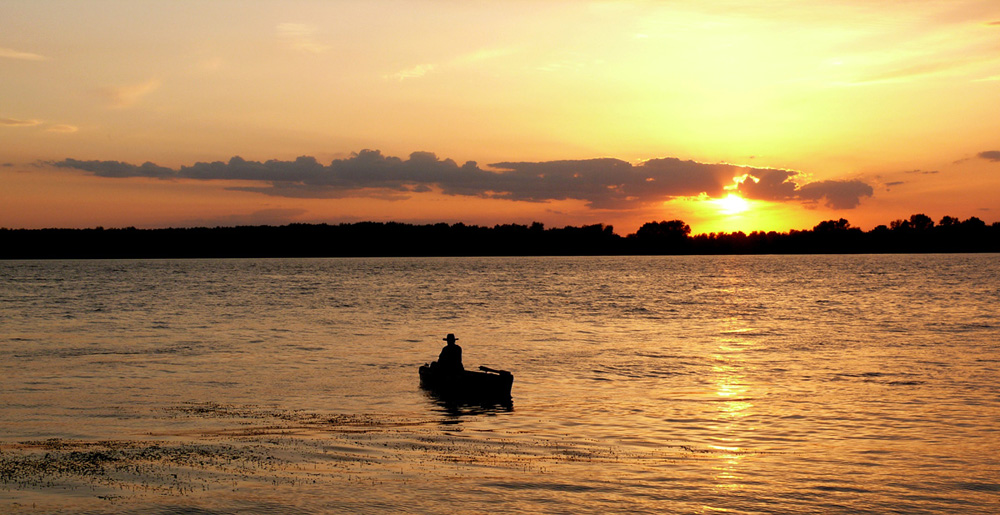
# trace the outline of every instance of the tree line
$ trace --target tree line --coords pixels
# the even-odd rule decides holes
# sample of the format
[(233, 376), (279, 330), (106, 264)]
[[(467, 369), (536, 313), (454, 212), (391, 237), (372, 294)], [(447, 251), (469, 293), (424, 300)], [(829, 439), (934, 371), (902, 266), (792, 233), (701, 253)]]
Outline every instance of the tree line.
[(546, 229), (541, 223), (486, 226), (441, 223), (420, 225), (392, 222), (368, 222), (337, 224), (293, 224), (282, 226), (258, 226), (145, 229), (128, 228), (58, 229), (0, 229), (0, 259), (300, 257), (581, 255), (746, 254), (917, 253), (1000, 252), (1000, 222), (989, 225), (975, 217), (962, 221), (947, 215), (937, 223), (924, 214), (916, 214), (907, 219), (896, 220), (866, 232), (853, 226), (845, 219), (823, 221), (810, 230), (740, 232), (691, 235), (691, 226), (680, 220), (647, 222), (634, 233), (623, 237), (614, 233), (612, 226), (601, 224)]

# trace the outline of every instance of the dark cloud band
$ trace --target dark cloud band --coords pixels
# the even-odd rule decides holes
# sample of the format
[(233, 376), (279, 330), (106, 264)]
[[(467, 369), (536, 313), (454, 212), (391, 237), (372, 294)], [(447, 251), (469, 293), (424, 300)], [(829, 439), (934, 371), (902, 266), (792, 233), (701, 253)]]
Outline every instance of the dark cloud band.
[(440, 159), (430, 152), (414, 152), (407, 159), (385, 156), (376, 150), (365, 150), (325, 166), (312, 157), (304, 156), (291, 161), (272, 160), (260, 162), (234, 157), (227, 162), (198, 163), (175, 170), (148, 162), (136, 165), (115, 161), (83, 161), (71, 159), (50, 163), (55, 166), (85, 171), (98, 176), (115, 178), (138, 177), (257, 181), (268, 185), (235, 188), (269, 195), (302, 198), (371, 197), (395, 200), (436, 188), (445, 194), (533, 202), (573, 199), (586, 201), (589, 207), (601, 209), (630, 209), (675, 198), (705, 195), (715, 198), (724, 196), (734, 188), (747, 198), (774, 201), (802, 201), (812, 203), (825, 199), (825, 205), (837, 209), (850, 209), (858, 206), (862, 198), (873, 195), (872, 187), (860, 181), (825, 181), (805, 183), (799, 171), (704, 163), (674, 158), (652, 159), (636, 165), (614, 158), (536, 162), (503, 162), (490, 164), (488, 170), (471, 161), (461, 165), (450, 159)]

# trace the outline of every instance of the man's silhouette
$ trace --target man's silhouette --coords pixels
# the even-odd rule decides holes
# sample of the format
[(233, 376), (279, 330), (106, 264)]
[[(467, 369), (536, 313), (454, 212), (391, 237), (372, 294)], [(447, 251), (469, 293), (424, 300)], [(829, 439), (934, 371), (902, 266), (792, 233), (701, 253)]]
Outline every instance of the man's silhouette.
[(436, 363), (438, 368), (450, 372), (460, 372), (464, 370), (462, 362), (462, 350), (460, 346), (455, 343), (457, 339), (454, 334), (449, 333), (443, 340), (448, 343), (442, 350)]

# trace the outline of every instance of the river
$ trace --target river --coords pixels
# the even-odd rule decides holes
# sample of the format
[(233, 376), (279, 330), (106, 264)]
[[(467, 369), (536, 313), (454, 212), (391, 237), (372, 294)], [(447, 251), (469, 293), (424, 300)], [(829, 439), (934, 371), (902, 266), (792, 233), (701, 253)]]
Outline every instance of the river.
[[(970, 255), (740, 256), (28, 261), (0, 261), (0, 508), (15, 513), (806, 513), (996, 513), (1000, 504), (1000, 255)], [(512, 404), (454, 405), (419, 388), (417, 366), (435, 359), (448, 332), (457, 334), (467, 368), (484, 365), (513, 372)]]

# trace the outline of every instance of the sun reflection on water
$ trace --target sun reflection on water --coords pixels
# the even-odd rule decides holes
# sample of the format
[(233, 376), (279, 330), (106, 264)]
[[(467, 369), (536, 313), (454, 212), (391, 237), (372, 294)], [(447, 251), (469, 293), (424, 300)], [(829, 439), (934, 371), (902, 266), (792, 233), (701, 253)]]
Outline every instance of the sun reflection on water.
[(747, 433), (756, 430), (751, 426), (747, 426), (746, 419), (752, 415), (754, 406), (751, 386), (745, 373), (746, 363), (744, 352), (754, 346), (754, 342), (744, 336), (753, 329), (742, 325), (737, 320), (727, 320), (713, 357), (717, 363), (712, 369), (713, 375), (713, 392), (717, 399), (718, 411), (716, 419), (716, 439), (719, 443), (708, 446), (717, 452), (718, 463), (713, 466), (715, 487), (721, 491), (730, 491), (742, 489), (745, 485), (745, 462), (748, 455), (746, 445)]

